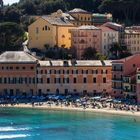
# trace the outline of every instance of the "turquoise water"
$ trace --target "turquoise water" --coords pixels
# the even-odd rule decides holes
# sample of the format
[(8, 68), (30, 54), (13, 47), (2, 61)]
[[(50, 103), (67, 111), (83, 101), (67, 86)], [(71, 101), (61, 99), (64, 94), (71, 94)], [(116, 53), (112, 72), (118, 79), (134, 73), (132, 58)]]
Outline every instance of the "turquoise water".
[(0, 108), (0, 140), (6, 140), (4, 139), (13, 140), (140, 140), (140, 118), (132, 117), (118, 116), (114, 116), (83, 112), (58, 111), (43, 110), (35, 109), (28, 109)]

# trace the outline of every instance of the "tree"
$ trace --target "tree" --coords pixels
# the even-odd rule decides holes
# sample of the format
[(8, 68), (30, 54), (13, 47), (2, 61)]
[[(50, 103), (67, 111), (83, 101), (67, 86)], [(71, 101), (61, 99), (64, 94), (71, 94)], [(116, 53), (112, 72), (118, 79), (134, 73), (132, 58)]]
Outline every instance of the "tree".
[(113, 43), (111, 46), (110, 50), (112, 57), (112, 58), (117, 59), (123, 58), (131, 55), (131, 53), (127, 50), (127, 46), (123, 45), (125, 46), (121, 46), (119, 43)]
[(99, 60), (107, 60), (107, 57), (103, 55), (98, 52), (96, 54), (96, 59)]
[(90, 60), (96, 59), (96, 54), (97, 52), (95, 48), (89, 47), (85, 49), (82, 56), (84, 60), (85, 59)]
[(1, 41), (0, 46), (0, 52), (7, 51), (16, 51), (21, 49), (22, 45), (23, 37), (23, 33), (24, 33), (22, 29), (19, 24), (12, 22), (3, 22), (5, 23), (0, 23), (0, 43)]
[(139, 14), (140, 8), (140, 1), (138, 0), (103, 0), (100, 6), (99, 5), (99, 10), (102, 12), (110, 12), (112, 13), (114, 18), (117, 19), (121, 20), (127, 24), (130, 24), (135, 22), (135, 18), (137, 17), (137, 19)]

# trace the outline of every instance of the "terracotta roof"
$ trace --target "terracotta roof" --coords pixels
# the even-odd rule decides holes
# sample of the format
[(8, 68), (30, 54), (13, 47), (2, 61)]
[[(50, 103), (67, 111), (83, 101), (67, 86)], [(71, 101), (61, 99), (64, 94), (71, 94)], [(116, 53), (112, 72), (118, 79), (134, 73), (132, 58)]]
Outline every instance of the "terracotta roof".
[(115, 30), (114, 30), (108, 27), (102, 26), (97, 27), (103, 31), (117, 31)]
[(53, 25), (61, 25), (65, 26), (69, 25), (70, 26), (74, 26), (74, 25), (63, 17), (57, 18), (58, 17), (46, 16), (42, 16), (42, 18), (48, 22)]
[(124, 62), (129, 60), (136, 56), (140, 56), (140, 54), (134, 54), (134, 55), (121, 59), (117, 60), (113, 60), (112, 63), (124, 63)]

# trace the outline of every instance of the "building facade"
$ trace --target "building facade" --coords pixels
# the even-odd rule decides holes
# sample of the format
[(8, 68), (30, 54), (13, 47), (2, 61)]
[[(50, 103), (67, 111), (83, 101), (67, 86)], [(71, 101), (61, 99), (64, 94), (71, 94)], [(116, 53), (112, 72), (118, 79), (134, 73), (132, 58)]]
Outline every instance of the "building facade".
[(119, 24), (112, 22), (108, 22), (102, 25), (104, 26), (114, 30), (118, 32), (118, 35), (119, 43), (122, 47), (123, 46), (125, 45), (125, 29), (124, 25)]
[(140, 53), (140, 31), (137, 31), (136, 29), (136, 31), (132, 29), (126, 29), (125, 32), (125, 42), (130, 53), (133, 54)]
[(115, 43), (119, 43), (118, 32), (118, 31), (112, 29), (104, 26), (100, 26), (99, 29), (101, 29), (102, 35), (101, 36), (102, 40), (101, 43), (102, 41), (101, 53), (104, 55), (109, 57), (110, 55), (110, 49), (112, 44)]
[(69, 31), (71, 29), (75, 28), (75, 26), (71, 23), (63, 18), (56, 18), (48, 16), (44, 16), (37, 19), (37, 20), (28, 27), (29, 37), (29, 48), (37, 48), (43, 50), (41, 49), (45, 49), (45, 45), (49, 45), (50, 47), (54, 47), (56, 45), (60, 47), (69, 48), (70, 48), (71, 44), (71, 35)]
[(112, 62), (112, 83), (113, 95), (117, 97), (128, 97), (133, 98), (138, 100), (139, 103), (140, 99), (140, 95), (139, 81), (140, 77), (139, 76), (140, 58), (140, 54), (136, 54), (136, 55), (131, 56), (124, 59), (116, 60)]
[(75, 25), (77, 26), (88, 25), (92, 25), (92, 13), (89, 12), (85, 10), (78, 8), (76, 8), (68, 12), (75, 20), (74, 21), (70, 21)]
[(36, 73), (37, 67), (37, 61), (35, 58), (28, 54), (23, 52), (4, 52), (0, 57), (0, 94), (3, 95), (11, 95), (9, 96), (18, 95), (25, 95), (28, 93), (32, 94), (32, 95), (37, 92), (37, 83), (36, 79), (37, 75)]
[(85, 49), (90, 47), (94, 48), (99, 52), (101, 52), (101, 41), (102, 43), (101, 36), (101, 29), (98, 28), (94, 26), (81, 26), (75, 29), (71, 30), (71, 47), (75, 48), (76, 50), (77, 55), (77, 59), (83, 59), (82, 56), (84, 52)]
[(55, 94), (78, 94), (82, 95), (83, 94), (87, 94), (91, 95), (95, 93), (102, 92), (106, 92), (110, 93), (111, 92), (112, 66), (111, 61), (108, 60), (104, 61), (68, 61), (57, 60), (56, 62), (55, 60), (49, 61), (40, 61), (35, 58), (29, 54), (28, 54), (24, 52), (4, 52), (0, 57), (0, 94), (3, 95), (7, 95), (11, 96), (16, 95), (32, 95)]

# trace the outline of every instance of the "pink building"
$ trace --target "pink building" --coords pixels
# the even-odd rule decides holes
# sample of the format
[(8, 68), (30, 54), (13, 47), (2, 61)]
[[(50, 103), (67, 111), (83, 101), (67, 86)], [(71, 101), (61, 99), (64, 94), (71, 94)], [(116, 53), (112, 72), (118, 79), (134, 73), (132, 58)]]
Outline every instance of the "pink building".
[(113, 95), (116, 97), (127, 97), (135, 99), (137, 99), (138, 102), (140, 102), (140, 79), (139, 75), (140, 69), (138, 69), (140, 66), (140, 54), (138, 54), (122, 59), (113, 61), (112, 64), (112, 83)]
[(82, 59), (82, 56), (85, 49), (89, 47), (96, 48), (97, 51), (100, 52), (101, 52), (101, 45), (102, 41), (101, 36), (101, 29), (98, 28), (94, 26), (81, 26), (75, 29), (71, 30), (71, 47), (76, 48), (77, 55), (77, 59)]

